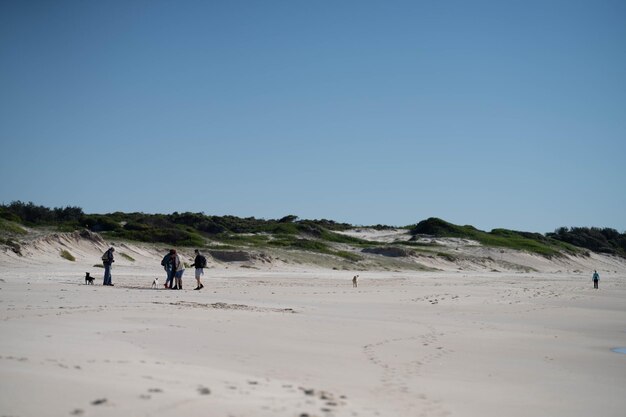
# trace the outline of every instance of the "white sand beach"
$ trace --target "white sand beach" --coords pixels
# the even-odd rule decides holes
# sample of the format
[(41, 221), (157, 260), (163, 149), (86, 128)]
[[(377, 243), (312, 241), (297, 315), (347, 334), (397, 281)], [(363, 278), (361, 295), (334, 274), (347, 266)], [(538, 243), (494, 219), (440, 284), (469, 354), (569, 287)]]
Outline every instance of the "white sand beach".
[[(624, 417), (626, 408), (626, 355), (611, 350), (626, 346), (626, 261), (594, 254), (590, 258), (552, 261), (536, 257), (535, 272), (498, 271), (450, 265), (438, 271), (351, 271), (277, 262), (249, 264), (211, 262), (203, 279), (205, 289), (196, 292), (192, 270), (186, 269), (183, 291), (164, 290), (159, 251), (137, 245), (118, 246), (118, 251), (132, 254), (133, 262), (118, 255), (113, 272), (114, 287), (102, 287), (102, 269), (92, 267), (99, 262), (103, 243), (66, 237), (35, 242), (20, 257), (9, 251), (0, 254), (0, 416), (201, 416), (228, 417), (381, 416), (385, 417), (436, 416), (497, 417), (505, 416)], [(600, 290), (594, 290), (590, 280), (594, 268), (601, 273)], [(59, 248), (68, 248), (77, 259), (73, 263), (58, 256)], [(83, 277), (88, 270), (96, 277), (95, 286), (84, 285)], [(150, 289), (153, 278), (159, 276), (161, 289)], [(352, 288), (351, 277), (359, 273), (359, 288)], [(501, 252), (512, 259), (527, 255)]]

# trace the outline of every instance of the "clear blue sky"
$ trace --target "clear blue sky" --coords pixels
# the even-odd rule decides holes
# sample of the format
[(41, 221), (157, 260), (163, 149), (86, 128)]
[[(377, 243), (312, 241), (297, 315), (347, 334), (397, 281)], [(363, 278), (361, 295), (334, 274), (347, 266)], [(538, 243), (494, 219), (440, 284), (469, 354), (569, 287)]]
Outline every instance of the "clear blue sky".
[(432, 216), (488, 230), (499, 227), (547, 233), (560, 226), (600, 226), (626, 230), (626, 1), (290, 1), (4, 1), (0, 2), (0, 204), (20, 200), (48, 206), (80, 206), (87, 212), (136, 211), (165, 213), (189, 211), (275, 219), (292, 213), (303, 218), (325, 218), (357, 224), (408, 225)]

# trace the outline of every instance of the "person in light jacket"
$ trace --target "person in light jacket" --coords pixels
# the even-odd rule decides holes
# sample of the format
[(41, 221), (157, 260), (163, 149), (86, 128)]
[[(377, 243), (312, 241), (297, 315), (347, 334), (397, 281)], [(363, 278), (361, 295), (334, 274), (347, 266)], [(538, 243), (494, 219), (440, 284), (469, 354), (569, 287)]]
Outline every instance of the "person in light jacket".
[(171, 288), (175, 289), (182, 290), (182, 280), (183, 274), (185, 269), (184, 264), (180, 257), (175, 250), (173, 250), (172, 263), (172, 269), (174, 272), (174, 286)]

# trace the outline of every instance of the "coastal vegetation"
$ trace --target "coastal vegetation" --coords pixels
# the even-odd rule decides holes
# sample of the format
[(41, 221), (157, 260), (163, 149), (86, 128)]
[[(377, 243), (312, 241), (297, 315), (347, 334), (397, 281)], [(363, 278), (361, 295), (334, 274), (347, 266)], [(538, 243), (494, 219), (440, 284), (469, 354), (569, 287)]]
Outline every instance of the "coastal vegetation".
[[(79, 207), (49, 208), (19, 201), (8, 204), (0, 206), (0, 232), (6, 244), (17, 236), (27, 233), (25, 228), (47, 228), (52, 231), (71, 231), (85, 229), (99, 233), (108, 238), (184, 246), (207, 247), (218, 246), (223, 249), (246, 247), (257, 248), (272, 247), (333, 255), (354, 262), (361, 260), (360, 251), (376, 253), (378, 243), (340, 233), (354, 228), (353, 225), (325, 219), (317, 220), (300, 219), (292, 214), (279, 219), (260, 219), (253, 217), (215, 216), (191, 212), (166, 214), (127, 213), (87, 214)], [(485, 246), (527, 251), (549, 257), (565, 254), (584, 254), (586, 250), (618, 255), (626, 257), (626, 234), (607, 228), (562, 227), (551, 233), (544, 234), (503, 229), (496, 229), (486, 232), (469, 225), (462, 226), (453, 224), (438, 218), (430, 218), (413, 225), (405, 227), (412, 237), (409, 241), (399, 241), (394, 243), (422, 252), (434, 251), (439, 256), (443, 256), (436, 243), (425, 241), (422, 237), (441, 237), (473, 240)], [(395, 228), (391, 226), (377, 225), (368, 227), (380, 231)]]
[(505, 248), (517, 250), (523, 250), (548, 257), (557, 256), (563, 253), (580, 254), (583, 247), (577, 247), (566, 242), (537, 233), (517, 231), (505, 229), (494, 229), (489, 232), (482, 231), (470, 225), (461, 226), (450, 223), (438, 218), (430, 218), (422, 221), (410, 228), (410, 232), (413, 236), (414, 241), (421, 235), (441, 237), (451, 237), (475, 240), (485, 246)]
[(591, 250), (595, 252), (619, 255), (626, 258), (626, 233), (621, 234), (616, 230), (611, 228), (581, 227), (574, 227), (570, 228), (564, 227), (556, 229), (555, 233), (548, 233), (547, 236), (579, 247), (583, 247)]
[(135, 262), (135, 259), (131, 256), (123, 252), (120, 252), (120, 256), (125, 259), (131, 262)]
[(28, 232), (22, 227), (21, 227), (13, 221), (8, 220), (0, 218), (0, 232), (5, 234), (16, 235), (24, 235)]
[(65, 250), (61, 250), (60, 255), (61, 257), (65, 259), (73, 262), (77, 260), (76, 259), (69, 251)]

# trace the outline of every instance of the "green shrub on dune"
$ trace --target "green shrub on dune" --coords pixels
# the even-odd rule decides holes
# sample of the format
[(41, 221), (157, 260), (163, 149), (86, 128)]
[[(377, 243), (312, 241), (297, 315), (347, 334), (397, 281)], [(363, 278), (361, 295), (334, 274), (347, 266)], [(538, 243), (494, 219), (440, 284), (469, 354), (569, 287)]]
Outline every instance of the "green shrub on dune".
[(7, 220), (0, 218), (0, 232), (8, 234), (19, 235), (24, 235), (28, 232), (23, 228), (13, 221)]
[(65, 259), (73, 262), (77, 260), (76, 259), (69, 251), (65, 250), (61, 250), (60, 255), (61, 257)]
[(121, 252), (120, 251), (120, 256), (125, 259), (132, 262), (135, 262), (135, 259), (129, 255), (125, 253)]
[(572, 253), (580, 253), (580, 251), (574, 247), (544, 236), (538, 233), (521, 232), (505, 229), (494, 229), (490, 232), (484, 232), (472, 226), (458, 226), (438, 218), (429, 218), (419, 223), (411, 228), (410, 232), (414, 237), (421, 234), (442, 237), (452, 237), (469, 239), (474, 240), (486, 246), (496, 247), (500, 247), (531, 252), (547, 257), (558, 256), (564, 251)]

